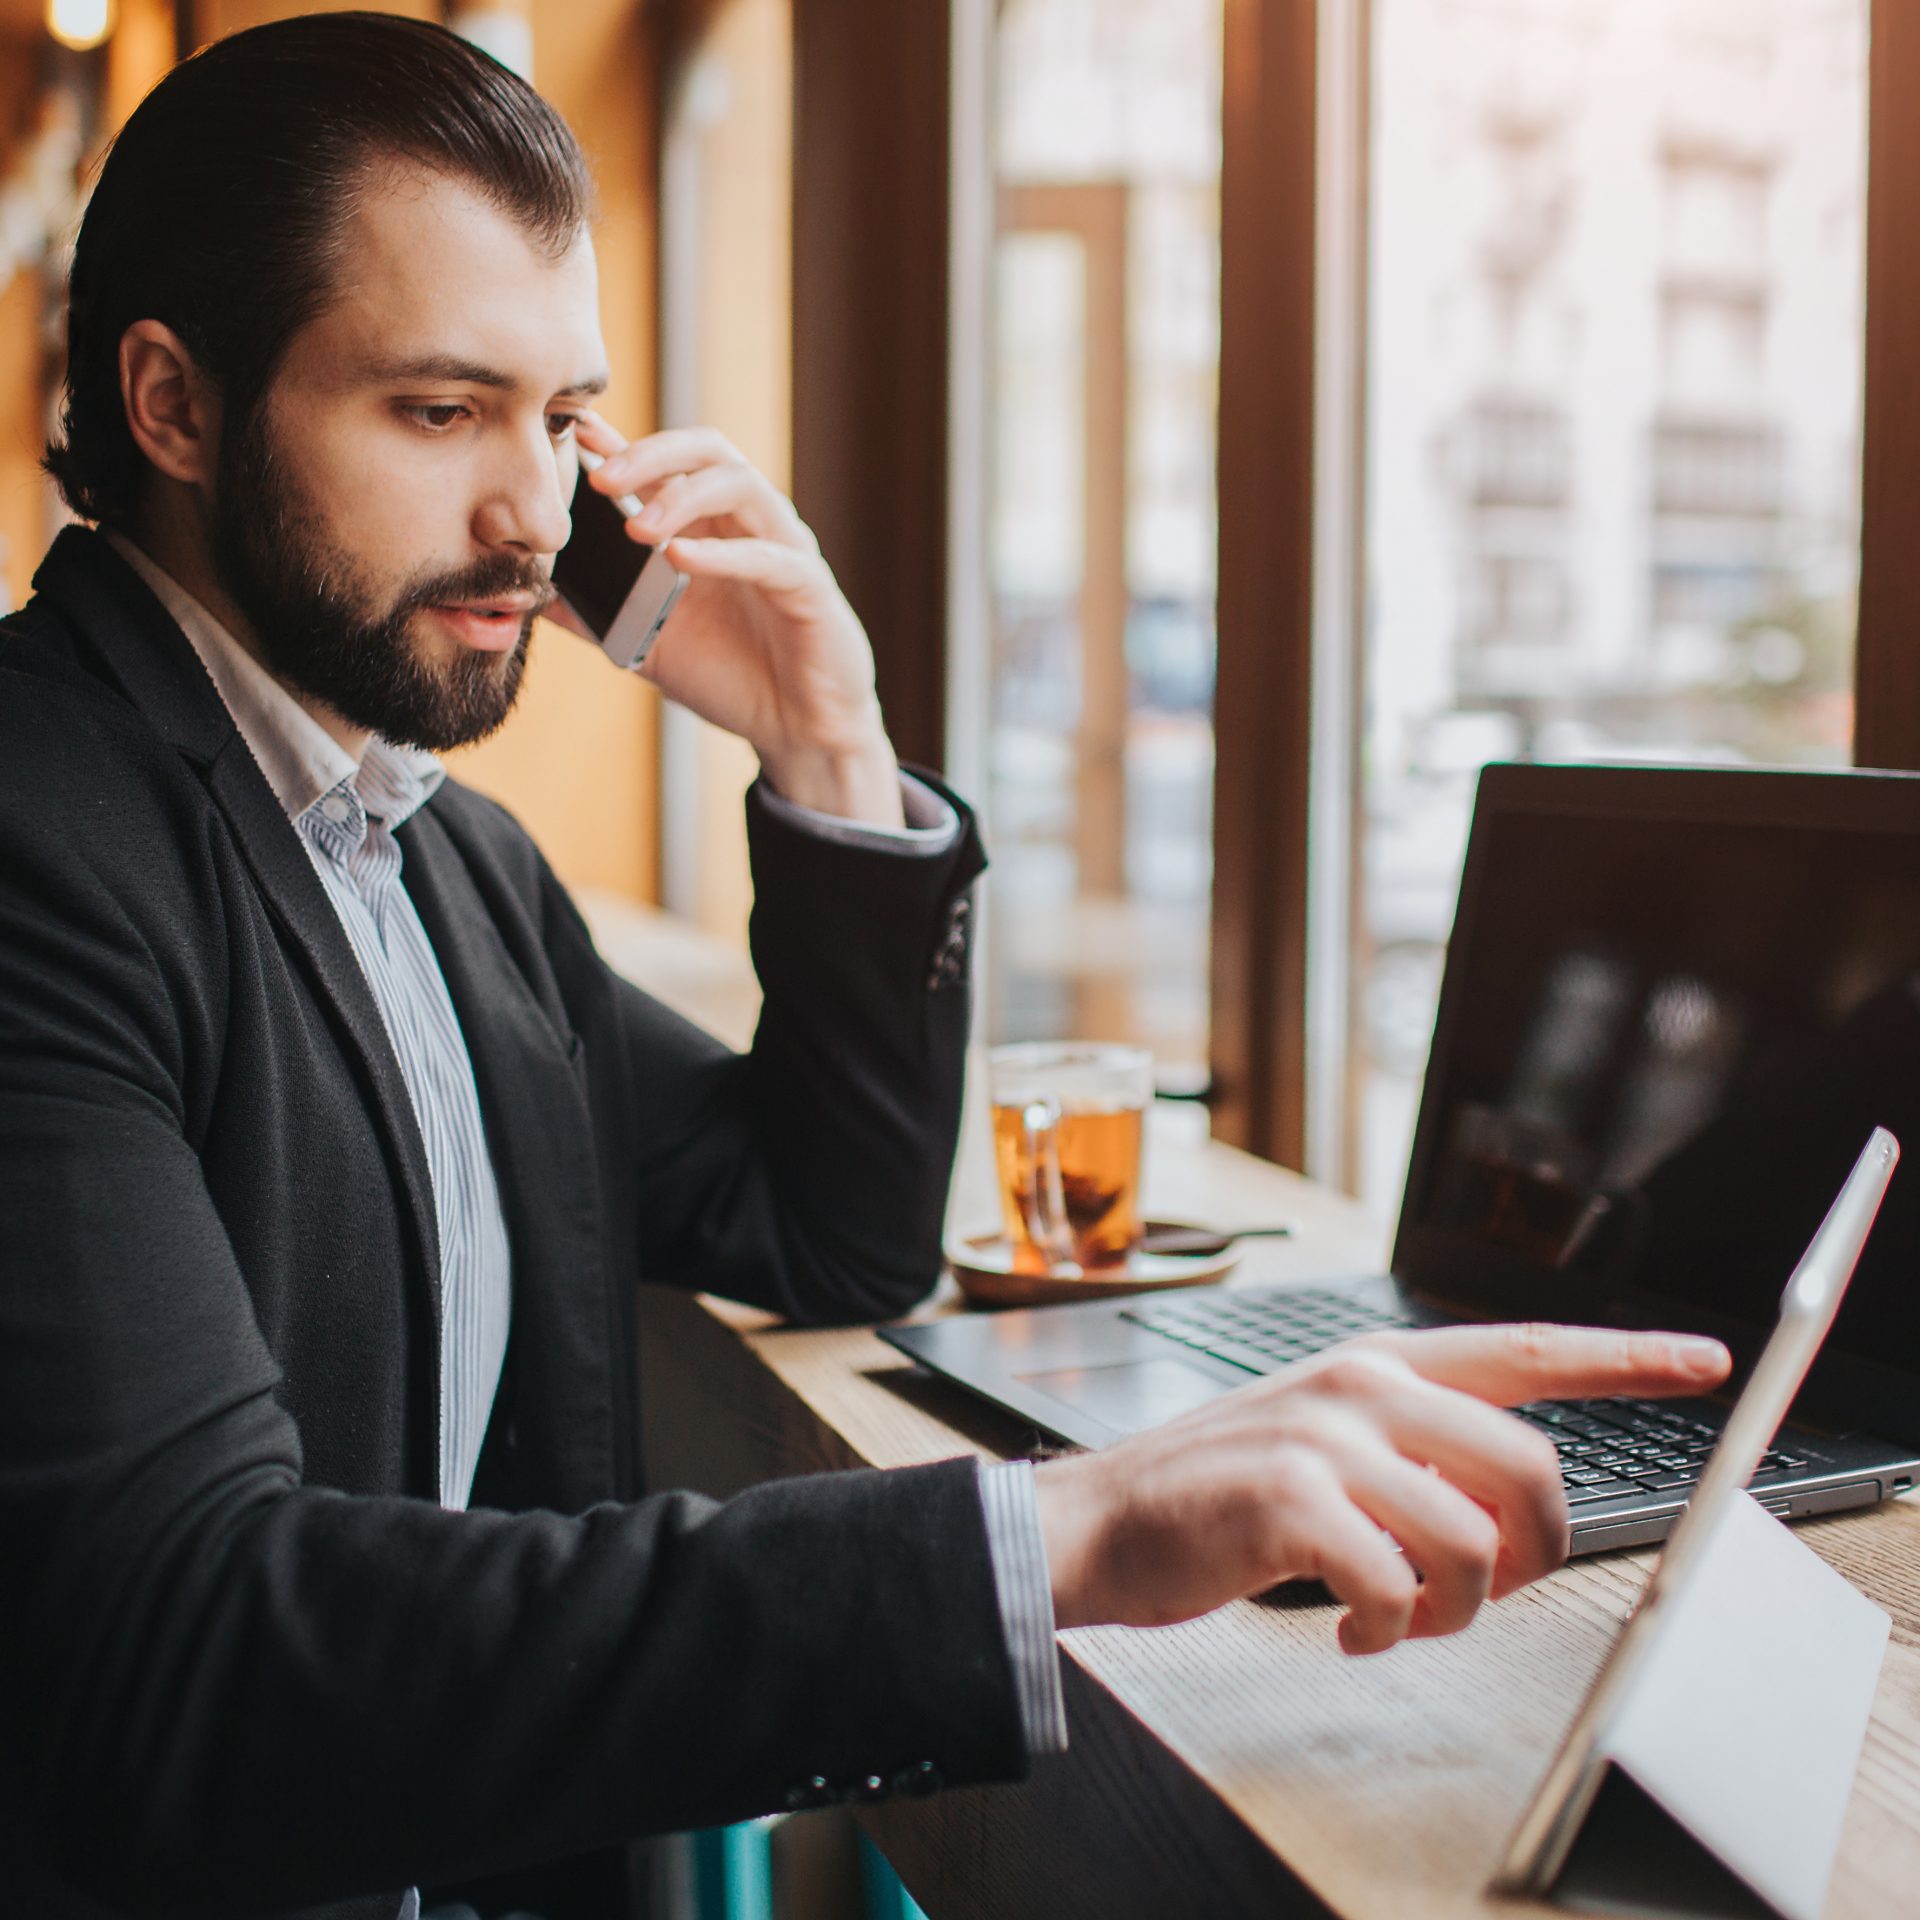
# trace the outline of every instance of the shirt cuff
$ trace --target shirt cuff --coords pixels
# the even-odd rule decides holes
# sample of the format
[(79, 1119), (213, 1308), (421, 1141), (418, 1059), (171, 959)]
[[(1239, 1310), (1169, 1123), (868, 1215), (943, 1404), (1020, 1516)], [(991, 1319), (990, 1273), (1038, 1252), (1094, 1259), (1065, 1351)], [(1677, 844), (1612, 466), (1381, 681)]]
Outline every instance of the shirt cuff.
[(962, 829), (957, 811), (938, 793), (904, 770), (899, 776), (906, 826), (898, 828), (857, 821), (798, 805), (778, 793), (763, 776), (753, 788), (758, 803), (779, 820), (821, 838), (845, 845), (918, 856), (941, 854), (951, 850)]
[(1059, 1670), (1050, 1580), (1030, 1461), (1015, 1462), (981, 1467), (980, 1486), (993, 1572), (1026, 1743), (1032, 1755), (1063, 1753), (1069, 1743)]

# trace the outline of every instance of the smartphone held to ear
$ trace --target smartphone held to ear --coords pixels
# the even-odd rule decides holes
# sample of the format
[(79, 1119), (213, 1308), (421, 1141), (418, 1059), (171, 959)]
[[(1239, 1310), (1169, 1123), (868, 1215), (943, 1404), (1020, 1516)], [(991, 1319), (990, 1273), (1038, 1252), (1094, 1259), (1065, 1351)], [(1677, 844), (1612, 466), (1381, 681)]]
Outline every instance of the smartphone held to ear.
[[(617, 667), (636, 670), (643, 664), (688, 578), (670, 564), (662, 550), (637, 543), (626, 534), (626, 520), (641, 509), (631, 494), (614, 499), (585, 483), (584, 476), (572, 503), (572, 534), (553, 562), (551, 580), (563, 599)], [(588, 472), (602, 464), (600, 457), (581, 447), (581, 466)]]

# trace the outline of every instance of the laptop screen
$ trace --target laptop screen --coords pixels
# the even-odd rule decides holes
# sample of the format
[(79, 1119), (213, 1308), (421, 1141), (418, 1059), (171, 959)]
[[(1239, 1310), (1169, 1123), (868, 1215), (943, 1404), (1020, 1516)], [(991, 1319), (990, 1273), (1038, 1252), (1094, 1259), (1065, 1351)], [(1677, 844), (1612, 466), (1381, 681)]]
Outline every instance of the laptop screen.
[[(1476, 1312), (1670, 1324), (1717, 1332), (1750, 1355), (1770, 1324), (1781, 1287), (1876, 1123), (1920, 1152), (1920, 781), (1903, 776), (1541, 767), (1489, 769), (1482, 783), (1395, 1256), (1399, 1276)], [(1920, 1439), (1920, 1173), (1897, 1174), (1802, 1412)]]

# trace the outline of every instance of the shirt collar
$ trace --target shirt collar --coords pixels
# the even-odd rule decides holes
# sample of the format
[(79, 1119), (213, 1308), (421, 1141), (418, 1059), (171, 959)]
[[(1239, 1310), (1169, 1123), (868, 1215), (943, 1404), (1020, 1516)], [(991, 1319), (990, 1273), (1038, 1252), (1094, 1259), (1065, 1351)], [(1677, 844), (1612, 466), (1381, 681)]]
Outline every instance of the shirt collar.
[(397, 746), (376, 736), (357, 762), (196, 598), (134, 543), (110, 529), (105, 536), (148, 585), (186, 635), (287, 816), (298, 823), (326, 796), (344, 792), (352, 796), (355, 811), (379, 817), (394, 830), (430, 799), (446, 776), (440, 760), (429, 752)]

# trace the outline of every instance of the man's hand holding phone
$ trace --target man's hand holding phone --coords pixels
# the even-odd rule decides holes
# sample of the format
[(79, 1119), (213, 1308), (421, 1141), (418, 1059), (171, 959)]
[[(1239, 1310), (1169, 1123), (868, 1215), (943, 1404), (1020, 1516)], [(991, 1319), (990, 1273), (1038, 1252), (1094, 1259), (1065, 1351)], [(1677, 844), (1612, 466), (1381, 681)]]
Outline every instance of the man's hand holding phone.
[(668, 697), (753, 745), (770, 785), (793, 803), (875, 825), (903, 824), (898, 765), (882, 724), (868, 639), (795, 507), (722, 436), (711, 429), (672, 429), (629, 443), (596, 414), (587, 413), (576, 425), (580, 444), (602, 460), (580, 483), (608, 497), (635, 494), (643, 511), (627, 521), (627, 534), (638, 544), (655, 548), (688, 579), (684, 593), (639, 670)]

